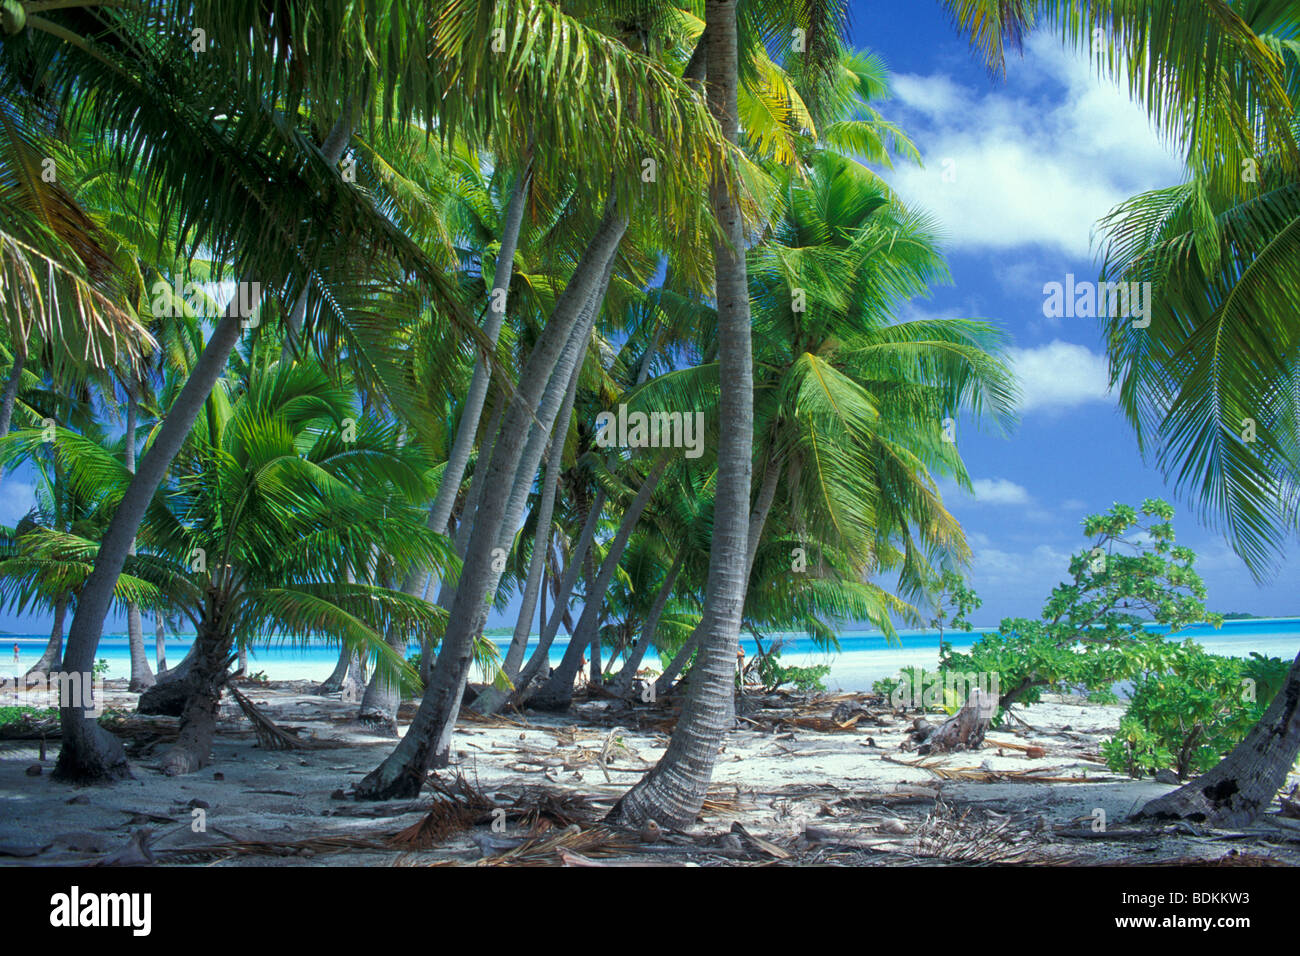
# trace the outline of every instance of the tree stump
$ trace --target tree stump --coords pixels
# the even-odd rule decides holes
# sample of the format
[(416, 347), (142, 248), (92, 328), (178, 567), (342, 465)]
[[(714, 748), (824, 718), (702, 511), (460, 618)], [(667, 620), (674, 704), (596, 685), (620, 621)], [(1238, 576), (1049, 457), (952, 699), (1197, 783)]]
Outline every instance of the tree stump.
[(996, 695), (986, 693), (977, 688), (970, 693), (961, 709), (936, 729), (917, 750), (921, 754), (936, 754), (964, 750), (975, 750), (981, 747), (991, 720), (996, 712), (998, 700)]

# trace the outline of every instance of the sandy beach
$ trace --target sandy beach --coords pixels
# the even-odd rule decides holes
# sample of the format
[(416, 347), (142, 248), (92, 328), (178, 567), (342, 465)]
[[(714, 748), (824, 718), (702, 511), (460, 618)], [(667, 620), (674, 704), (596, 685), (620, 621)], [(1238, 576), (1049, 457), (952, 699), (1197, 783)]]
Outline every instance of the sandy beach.
[[(1114, 729), (1124, 708), (1057, 696), (1020, 712), (1023, 721), (991, 730), (981, 750), (925, 758), (904, 746), (916, 714), (895, 712), (880, 698), (843, 694), (804, 698), (750, 692), (718, 759), (708, 800), (694, 828), (655, 837), (608, 828), (600, 818), (663, 752), (676, 717), (671, 705), (643, 706), (581, 696), (569, 714), (512, 714), (488, 719), (464, 712), (453, 745), (453, 766), (435, 774), (417, 800), (359, 803), (347, 797), (350, 788), (391, 750), (393, 740), (371, 735), (355, 722), (356, 703), (315, 696), (303, 681), (242, 685), (242, 692), (282, 729), (302, 739), (304, 749), (264, 750), (243, 712), (226, 696), (212, 765), (190, 776), (164, 777), (157, 763), (176, 731), (176, 718), (128, 716), (114, 724), (128, 744), (134, 778), (109, 787), (79, 789), (50, 779), (58, 743), (35, 728), (22, 739), (0, 739), (0, 791), (11, 811), (0, 820), (0, 866), (100, 863), (144, 843), (148, 861), (175, 865), (388, 864), (770, 864), (821, 863), (885, 865), (1010, 862), (1036, 864), (1199, 862), (1250, 865), (1300, 865), (1300, 821), (1279, 816), (1276, 805), (1253, 826), (1228, 833), (1184, 825), (1138, 829), (1124, 824), (1129, 813), (1174, 784), (1118, 776), (1101, 764), (1097, 747)], [(134, 696), (112, 681), (106, 698), (110, 709), (130, 710)], [(415, 709), (410, 700), (402, 708), (402, 730)]]

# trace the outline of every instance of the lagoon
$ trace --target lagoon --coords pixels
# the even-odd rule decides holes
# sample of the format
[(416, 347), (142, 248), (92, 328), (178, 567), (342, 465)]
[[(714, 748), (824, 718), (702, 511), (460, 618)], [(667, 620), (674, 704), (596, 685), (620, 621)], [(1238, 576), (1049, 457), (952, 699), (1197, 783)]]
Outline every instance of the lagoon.
[[(782, 642), (782, 662), (787, 666), (829, 665), (828, 689), (852, 692), (869, 690), (874, 681), (896, 675), (901, 666), (933, 666), (937, 663), (939, 632), (927, 630), (902, 630), (897, 641), (891, 643), (878, 631), (845, 627), (839, 636), (839, 651), (820, 649), (807, 636), (790, 634), (774, 636)], [(1219, 629), (1200, 624), (1180, 631), (1179, 639), (1192, 638), (1211, 653), (1247, 658), (1252, 651), (1289, 660), (1300, 654), (1300, 618), (1271, 618), (1228, 621)], [(250, 650), (249, 670), (255, 673), (262, 670), (272, 680), (322, 680), (331, 673), (338, 655), (337, 647), (317, 642), (303, 648), (274, 641)], [(4, 636), (0, 645), (0, 675), (24, 671), (38, 660), (48, 636), (26, 634)], [(96, 657), (109, 663), (108, 678), (129, 678), (129, 654), (126, 634), (110, 634), (102, 640)], [(180, 662), (192, 643), (192, 635), (167, 640), (167, 661), (173, 666)], [(993, 629), (979, 628), (970, 633), (947, 631), (944, 636), (956, 650), (967, 650), (979, 634)], [(551, 663), (557, 665), (568, 643), (558, 636), (550, 651)], [(742, 645), (748, 659), (757, 651), (752, 636), (742, 635)], [(508, 635), (493, 638), (503, 657), (509, 641)], [(146, 633), (146, 649), (153, 667), (154, 636)], [(19, 665), (12, 664), (13, 644), (19, 645)], [(759, 638), (764, 649), (771, 648), (773, 637)], [(536, 644), (536, 634), (530, 640), (530, 652)], [(653, 658), (647, 658), (646, 665), (654, 666)]]

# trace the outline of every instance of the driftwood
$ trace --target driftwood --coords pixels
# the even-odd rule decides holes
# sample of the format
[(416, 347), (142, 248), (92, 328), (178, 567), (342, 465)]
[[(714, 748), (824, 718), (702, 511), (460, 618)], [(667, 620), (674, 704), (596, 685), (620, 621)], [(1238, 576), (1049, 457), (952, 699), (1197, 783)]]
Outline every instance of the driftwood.
[(997, 697), (977, 688), (972, 690), (962, 708), (925, 738), (925, 742), (917, 749), (920, 754), (937, 754), (963, 750), (975, 750), (981, 747), (990, 722), (997, 709)]

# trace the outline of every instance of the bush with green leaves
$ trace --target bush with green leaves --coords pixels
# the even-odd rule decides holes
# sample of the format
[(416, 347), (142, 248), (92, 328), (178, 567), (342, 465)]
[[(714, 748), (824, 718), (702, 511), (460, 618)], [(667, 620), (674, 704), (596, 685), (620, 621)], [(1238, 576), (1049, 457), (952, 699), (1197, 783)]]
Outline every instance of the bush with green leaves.
[(1102, 745), (1101, 753), (1110, 769), (1138, 778), (1150, 775), (1171, 765), (1173, 758), (1169, 750), (1162, 745), (1157, 735), (1144, 727), (1135, 718), (1125, 717), (1121, 721), (1117, 734)]
[(1139, 777), (1161, 769), (1172, 769), (1181, 779), (1214, 766), (1257, 723), (1281, 685), (1290, 662), (1253, 655), (1251, 661), (1213, 655), (1191, 641), (1167, 645), (1159, 659), (1134, 679), (1130, 703), (1118, 733), (1101, 748), (1109, 768)]
[(1011, 703), (1036, 703), (1045, 691), (1084, 691), (1100, 700), (1114, 700), (1113, 685), (1144, 673), (1164, 657), (1168, 643), (1146, 628), (1162, 624), (1170, 635), (1202, 620), (1220, 626), (1222, 618), (1205, 610), (1206, 588), (1194, 568), (1195, 552), (1175, 543), (1172, 505), (1157, 499), (1146, 499), (1140, 509), (1116, 503), (1108, 512), (1085, 517), (1082, 528), (1091, 545), (1071, 557), (1068, 580), (1054, 587), (1039, 618), (1009, 618), (1002, 621), (997, 632), (982, 636), (965, 655), (945, 648), (942, 670), (998, 674), (1000, 695), (997, 724)]
[(790, 684), (798, 693), (813, 693), (826, 691), (825, 679), (830, 671), (829, 665), (815, 665), (807, 667), (781, 665), (780, 659), (780, 647), (774, 647), (767, 652), (759, 656), (756, 667), (759, 680), (765, 691), (771, 692)]

